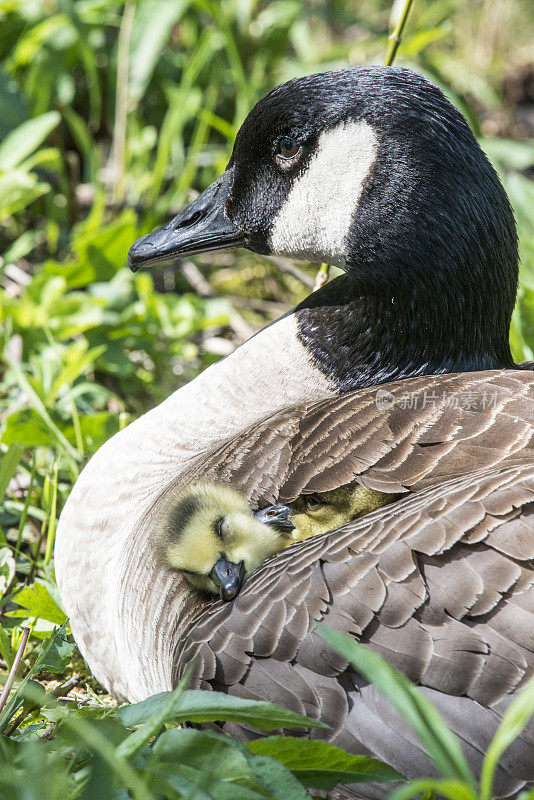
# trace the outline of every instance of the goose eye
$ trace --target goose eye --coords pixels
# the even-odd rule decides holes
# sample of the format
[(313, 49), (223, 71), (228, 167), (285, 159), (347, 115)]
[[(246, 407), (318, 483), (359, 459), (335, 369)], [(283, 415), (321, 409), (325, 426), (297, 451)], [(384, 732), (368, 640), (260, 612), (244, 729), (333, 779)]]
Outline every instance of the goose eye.
[(308, 509), (314, 509), (323, 504), (320, 498), (317, 494), (311, 494), (305, 496), (305, 502)]
[(292, 159), (300, 153), (301, 149), (301, 145), (293, 139), (286, 137), (279, 140), (277, 151), (278, 155), (285, 159)]

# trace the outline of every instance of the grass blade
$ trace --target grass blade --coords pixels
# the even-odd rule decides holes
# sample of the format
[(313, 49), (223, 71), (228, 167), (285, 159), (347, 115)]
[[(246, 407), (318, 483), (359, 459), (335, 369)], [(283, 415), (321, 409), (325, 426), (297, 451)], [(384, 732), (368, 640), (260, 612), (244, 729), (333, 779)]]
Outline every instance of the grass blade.
[(22, 445), (14, 442), (9, 447), (7, 451), (3, 456), (0, 462), (0, 500), (4, 498), (8, 486), (15, 473), (24, 449)]
[(353, 664), (357, 671), (377, 687), (380, 691), (415, 730), (427, 752), (444, 778), (455, 781), (463, 782), (469, 787), (474, 789), (475, 781), (466, 761), (458, 741), (436, 709), (406, 677), (392, 667), (377, 654), (346, 636), (323, 625), (316, 625), (320, 635)]
[(534, 678), (532, 678), (525, 687), (511, 703), (504, 714), (500, 725), (487, 750), (481, 770), (480, 793), (480, 800), (489, 800), (493, 796), (492, 789), (494, 776), (500, 757), (504, 752), (521, 733), (534, 713)]

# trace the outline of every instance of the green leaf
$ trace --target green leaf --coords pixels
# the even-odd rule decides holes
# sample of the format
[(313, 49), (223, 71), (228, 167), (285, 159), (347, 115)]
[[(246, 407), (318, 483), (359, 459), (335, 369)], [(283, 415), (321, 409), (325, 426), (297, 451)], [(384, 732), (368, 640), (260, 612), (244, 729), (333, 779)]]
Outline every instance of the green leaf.
[[(37, 578), (31, 587), (25, 586), (18, 594), (13, 597), (13, 601), (24, 608), (27, 612), (24, 616), (30, 616), (44, 619), (61, 626), (67, 619), (66, 615), (62, 609), (58, 606), (51, 594), (45, 582)], [(17, 612), (12, 612), (9, 616), (22, 616)]]
[[(87, 451), (92, 452), (99, 448), (103, 443), (120, 430), (120, 420), (118, 415), (107, 412), (102, 412), (97, 414), (87, 415), (80, 417), (80, 429), (85, 445)], [(70, 426), (64, 431), (69, 440), (74, 441), (74, 433)]]
[(136, 103), (142, 98), (164, 46), (171, 33), (173, 27), (180, 19), (192, 0), (145, 0), (137, 6), (133, 24), (130, 48), (129, 95), (132, 101)]
[(5, 593), (7, 588), (11, 583), (15, 575), (16, 565), (11, 548), (7, 547), (0, 548), (0, 600)]
[(304, 785), (320, 789), (330, 790), (338, 783), (375, 782), (386, 782), (404, 780), (403, 776), (391, 767), (378, 760), (364, 756), (351, 755), (339, 747), (323, 741), (292, 737), (275, 736), (260, 739), (247, 743), (248, 748), (255, 754), (273, 757), (285, 765)]
[(5, 172), (16, 167), (44, 142), (53, 129), (59, 124), (60, 116), (57, 111), (50, 111), (23, 123), (9, 133), (0, 145), (0, 170)]
[(531, 790), (523, 793), (516, 799), (519, 800), (534, 800), (534, 789)]
[(9, 366), (14, 373), (20, 386), (21, 387), (47, 427), (57, 440), (58, 444), (63, 446), (67, 455), (74, 459), (79, 456), (76, 451), (70, 444), (60, 429), (52, 419), (42, 400), (34, 389), (31, 383), (26, 375), (15, 361), (8, 359)]
[(13, 662), (14, 654), (11, 645), (11, 639), (6, 632), (6, 631), (0, 624), (0, 655), (6, 662), (9, 670)]
[(26, 447), (45, 446), (53, 446), (55, 440), (52, 434), (40, 415), (34, 409), (24, 408), (10, 414), (5, 421), (5, 425), (1, 440), (5, 444), (12, 446), (17, 442), (24, 441)]
[(475, 783), (458, 741), (436, 709), (406, 677), (392, 667), (376, 653), (342, 634), (329, 628), (322, 624), (318, 624), (317, 629), (321, 636), (349, 661), (361, 675), (374, 684), (414, 729), (430, 757), (444, 778), (463, 782), (470, 787), (474, 787)]
[[(0, 501), (2, 500), (6, 492), (8, 486), (15, 473), (24, 449), (22, 445), (12, 441), (7, 451), (2, 457), (0, 461)], [(19, 441), (25, 441), (24, 436)]]
[(470, 787), (459, 781), (432, 779), (418, 779), (410, 781), (406, 786), (401, 787), (395, 791), (388, 795), (388, 800), (411, 800), (412, 797), (418, 799), (432, 797), (447, 798), (447, 800), (477, 800), (476, 794)]
[[(174, 775), (195, 781), (216, 800), (227, 800), (231, 791), (232, 798), (260, 798), (265, 796), (282, 800), (309, 800), (309, 796), (300, 783), (283, 765), (268, 757), (254, 755), (243, 745), (226, 736), (210, 731), (203, 732), (189, 729), (175, 729), (164, 732), (154, 744), (153, 752), (159, 771), (163, 769), (168, 781)], [(243, 795), (240, 788), (245, 788), (249, 791)]]
[[(167, 721), (186, 722), (232, 721), (246, 723), (261, 730), (272, 730), (281, 727), (328, 728), (323, 723), (289, 711), (268, 702), (247, 700), (218, 692), (195, 690), (187, 690), (178, 698), (175, 707), (170, 706)], [(163, 706), (168, 702), (171, 692), (163, 692), (133, 705), (125, 706), (117, 711), (117, 717), (128, 727), (141, 724), (160, 711)]]
[(183, 694), (186, 685), (189, 679), (189, 672), (181, 681), (178, 687), (168, 695), (166, 702), (162, 705), (123, 743), (119, 749), (118, 755), (127, 759), (131, 759), (156, 733), (161, 727), (176, 705), (178, 705)]
[(16, 691), (12, 694), (0, 715), (0, 732), (4, 731), (15, 713), (21, 707), (23, 703), (28, 701), (40, 704), (42, 700), (41, 689), (37, 690), (33, 684), (32, 678), (38, 673), (44, 671), (50, 671), (56, 673), (61, 673), (70, 661), (76, 646), (68, 642), (66, 632), (66, 623), (54, 630), (51, 636), (42, 643), (37, 659), (25, 676)]
[(500, 757), (511, 744), (522, 732), (534, 713), (534, 678), (531, 678), (525, 687), (511, 703), (503, 715), (502, 720), (487, 750), (482, 767), (480, 785), (480, 800), (489, 800), (493, 795), (492, 789), (494, 776)]
[(0, 220), (12, 215), (28, 206), (37, 199), (47, 193), (50, 189), (49, 183), (39, 182), (36, 175), (19, 169), (2, 174), (0, 172)]
[(273, 758), (266, 756), (255, 755), (247, 759), (249, 766), (253, 775), (263, 788), (270, 792), (273, 797), (282, 800), (309, 800), (309, 795), (303, 788), (298, 779), (282, 764)]
[(2, 110), (0, 121), (0, 141), (8, 134), (8, 132), (24, 122), (28, 115), (28, 103), (16, 83), (12, 78), (4, 69), (0, 67), (0, 106)]
[(534, 165), (534, 143), (527, 141), (515, 141), (507, 139), (493, 138), (480, 138), (479, 143), (490, 159), (508, 168), (521, 171), (526, 170)]
[(39, 671), (49, 671), (55, 673), (61, 673), (69, 663), (77, 646), (68, 642), (66, 631), (66, 623), (65, 623), (53, 633), (51, 637), (43, 642), (42, 649), (40, 654), (32, 670), (32, 675)]

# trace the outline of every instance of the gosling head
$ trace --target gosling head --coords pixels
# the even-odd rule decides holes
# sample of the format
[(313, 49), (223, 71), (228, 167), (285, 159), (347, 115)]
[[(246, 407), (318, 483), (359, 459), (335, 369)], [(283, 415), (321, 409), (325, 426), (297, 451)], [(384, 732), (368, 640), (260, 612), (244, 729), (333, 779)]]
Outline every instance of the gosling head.
[(369, 513), (396, 499), (396, 495), (388, 494), (359, 485), (354, 484), (340, 487), (330, 491), (302, 494), (288, 506), (279, 505), (266, 507), (256, 514), (256, 518), (271, 525), (290, 523), (294, 528), (290, 536), (290, 542), (300, 541), (338, 528), (350, 521)]
[(183, 493), (171, 507), (163, 520), (157, 546), (159, 558), (166, 566), (180, 571), (192, 586), (211, 595), (219, 595), (222, 600), (229, 601), (236, 597), (248, 576), (264, 561), (289, 543), (280, 530), (256, 520), (245, 498), (238, 492), (227, 486), (207, 483), (195, 485)]

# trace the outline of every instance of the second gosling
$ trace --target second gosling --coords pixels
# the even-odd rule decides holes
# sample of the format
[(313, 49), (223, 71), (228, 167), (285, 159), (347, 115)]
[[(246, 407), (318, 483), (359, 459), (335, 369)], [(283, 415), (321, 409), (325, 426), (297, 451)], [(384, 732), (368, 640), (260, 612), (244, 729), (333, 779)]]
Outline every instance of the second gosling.
[(282, 505), (270, 506), (256, 513), (256, 519), (274, 526), (290, 523), (294, 526), (294, 530), (288, 533), (288, 544), (301, 541), (334, 530), (351, 521), (367, 514), (397, 499), (398, 495), (384, 493), (358, 484), (348, 484), (332, 490), (301, 495), (287, 506)]

